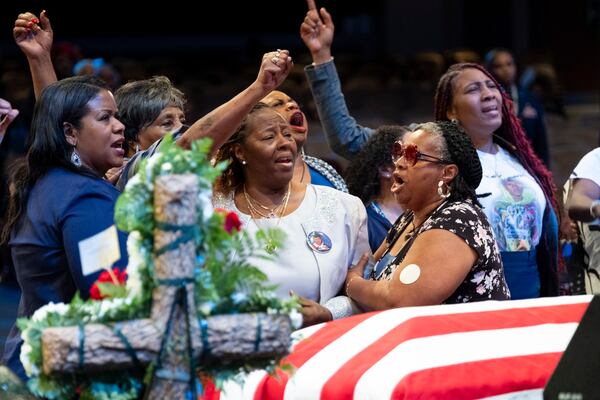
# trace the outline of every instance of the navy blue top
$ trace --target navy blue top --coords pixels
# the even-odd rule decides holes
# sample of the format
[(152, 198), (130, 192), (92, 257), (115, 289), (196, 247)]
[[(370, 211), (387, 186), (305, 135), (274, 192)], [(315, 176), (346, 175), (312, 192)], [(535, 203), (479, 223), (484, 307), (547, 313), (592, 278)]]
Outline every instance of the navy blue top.
[[(25, 210), (12, 231), (9, 243), (17, 277), (22, 292), (17, 317), (29, 317), (40, 307), (50, 302), (69, 302), (78, 290), (84, 299), (89, 297), (89, 289), (97, 278), (100, 272), (86, 276), (82, 274), (78, 243), (104, 230), (114, 224), (114, 208), (119, 192), (114, 186), (104, 180), (83, 175), (60, 168), (54, 168), (36, 182), (30, 193)], [(22, 378), (26, 378), (19, 360), (21, 342), (19, 330), (14, 326), (6, 342), (4, 358), (4, 362)], [(123, 268), (127, 266), (126, 234), (118, 231), (122, 258), (114, 264)]]
[(392, 228), (392, 224), (381, 212), (377, 210), (376, 206), (372, 201), (367, 205), (366, 209), (368, 220), (368, 236), (371, 249), (373, 253), (376, 251), (383, 242), (387, 235), (388, 231)]

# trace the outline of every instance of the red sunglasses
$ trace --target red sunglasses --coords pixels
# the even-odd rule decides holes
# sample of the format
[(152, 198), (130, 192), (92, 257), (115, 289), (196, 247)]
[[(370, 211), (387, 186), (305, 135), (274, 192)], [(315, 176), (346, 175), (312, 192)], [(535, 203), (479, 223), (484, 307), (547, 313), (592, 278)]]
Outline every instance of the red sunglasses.
[(440, 164), (453, 164), (453, 162), (423, 153), (419, 151), (417, 145), (413, 144), (406, 144), (406, 145), (399, 141), (393, 142), (392, 151), (392, 160), (394, 164), (401, 158), (404, 158), (405, 162), (410, 166), (414, 166), (419, 160), (429, 162)]

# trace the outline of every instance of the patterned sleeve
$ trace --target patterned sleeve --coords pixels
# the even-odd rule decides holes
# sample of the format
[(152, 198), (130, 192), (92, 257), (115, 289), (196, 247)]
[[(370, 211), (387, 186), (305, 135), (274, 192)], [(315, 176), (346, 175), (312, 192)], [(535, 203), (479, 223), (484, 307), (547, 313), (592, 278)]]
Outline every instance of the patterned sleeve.
[(474, 206), (468, 203), (453, 203), (441, 211), (436, 218), (432, 220), (423, 227), (422, 232), (432, 229), (442, 229), (453, 233), (465, 241), (465, 243), (476, 251), (479, 259), (491, 257), (493, 250), (495, 243), (493, 234), (484, 214)]

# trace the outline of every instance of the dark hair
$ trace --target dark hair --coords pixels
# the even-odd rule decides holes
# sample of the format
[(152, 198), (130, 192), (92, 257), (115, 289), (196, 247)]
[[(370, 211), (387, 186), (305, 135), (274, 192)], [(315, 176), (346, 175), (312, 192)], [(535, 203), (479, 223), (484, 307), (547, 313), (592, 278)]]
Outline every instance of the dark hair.
[(480, 183), (482, 178), (482, 167), (476, 150), (471, 140), (461, 126), (456, 123), (445, 121), (422, 123), (413, 128), (413, 131), (419, 130), (423, 130), (439, 136), (443, 140), (439, 141), (442, 147), (438, 150), (442, 159), (450, 161), (458, 167), (458, 175), (449, 183), (450, 193), (449, 201), (463, 201), (468, 200), (482, 207), (477, 198), (476, 190)]
[(8, 240), (12, 228), (19, 218), (26, 204), (31, 189), (38, 179), (53, 167), (60, 167), (98, 178), (97, 174), (83, 167), (77, 168), (70, 161), (72, 146), (67, 142), (63, 128), (65, 121), (71, 124), (77, 129), (81, 128), (81, 120), (89, 111), (88, 103), (103, 90), (109, 90), (102, 80), (92, 76), (77, 76), (53, 83), (43, 90), (40, 98), (35, 105), (30, 132), (30, 146), (24, 159), (13, 168), (10, 181), (10, 191), (8, 209), (0, 236), (0, 243)]
[(493, 65), (497, 56), (501, 53), (506, 53), (510, 55), (513, 59), (514, 62), (514, 56), (512, 52), (506, 48), (502, 47), (497, 47), (492, 49), (487, 52), (484, 58), (484, 65), (486, 69), (492, 73), (492, 71)]
[[(556, 189), (550, 172), (535, 153), (525, 133), (519, 120), (513, 111), (513, 103), (505, 92), (501, 90), (502, 102), (502, 124), (494, 134), (494, 140), (499, 142), (504, 148), (515, 156), (520, 163), (539, 183), (545, 195), (550, 201), (557, 215), (560, 215), (557, 200), (555, 195)], [(486, 75), (499, 88), (501, 87), (494, 77), (481, 65), (470, 63), (453, 64), (440, 79), (436, 91), (434, 103), (434, 119), (441, 121), (448, 121), (447, 113), (451, 106), (453, 98), (453, 83), (456, 77), (466, 69), (477, 69)]]
[(393, 164), (391, 154), (393, 143), (400, 139), (408, 130), (406, 127), (397, 125), (391, 125), (387, 126), (382, 126), (377, 129), (360, 151), (352, 160), (347, 169), (345, 179), (350, 193), (360, 198), (365, 204), (380, 195), (381, 185), (379, 177), (379, 172), (380, 168)]
[(167, 77), (163, 76), (156, 76), (149, 79), (130, 82), (120, 87), (115, 93), (115, 99), (119, 113), (119, 119), (125, 126), (124, 137), (125, 135), (125, 142), (123, 146), (126, 153), (132, 148), (134, 143), (138, 141), (138, 136), (140, 131), (154, 122), (165, 108), (169, 106), (173, 106), (184, 110), (186, 102), (185, 95), (179, 89), (175, 88)]
[(215, 181), (214, 186), (214, 191), (226, 195), (243, 183), (245, 179), (242, 165), (239, 160), (235, 157), (234, 150), (234, 145), (238, 143), (243, 143), (250, 133), (253, 126), (251, 119), (255, 114), (261, 110), (267, 109), (272, 110), (272, 108), (265, 103), (259, 101), (244, 118), (239, 127), (227, 142), (220, 148), (215, 157), (215, 162), (229, 161), (229, 165)]

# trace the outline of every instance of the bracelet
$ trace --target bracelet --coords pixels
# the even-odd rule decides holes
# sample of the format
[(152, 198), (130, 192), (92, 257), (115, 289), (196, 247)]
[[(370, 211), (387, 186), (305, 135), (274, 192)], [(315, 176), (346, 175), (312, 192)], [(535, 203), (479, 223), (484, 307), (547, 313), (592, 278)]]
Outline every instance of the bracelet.
[(595, 212), (595, 208), (600, 205), (600, 199), (596, 199), (598, 200), (595, 200), (591, 203), (589, 211), (590, 211), (590, 215), (595, 219), (600, 218), (600, 214), (599, 216), (598, 213)]

